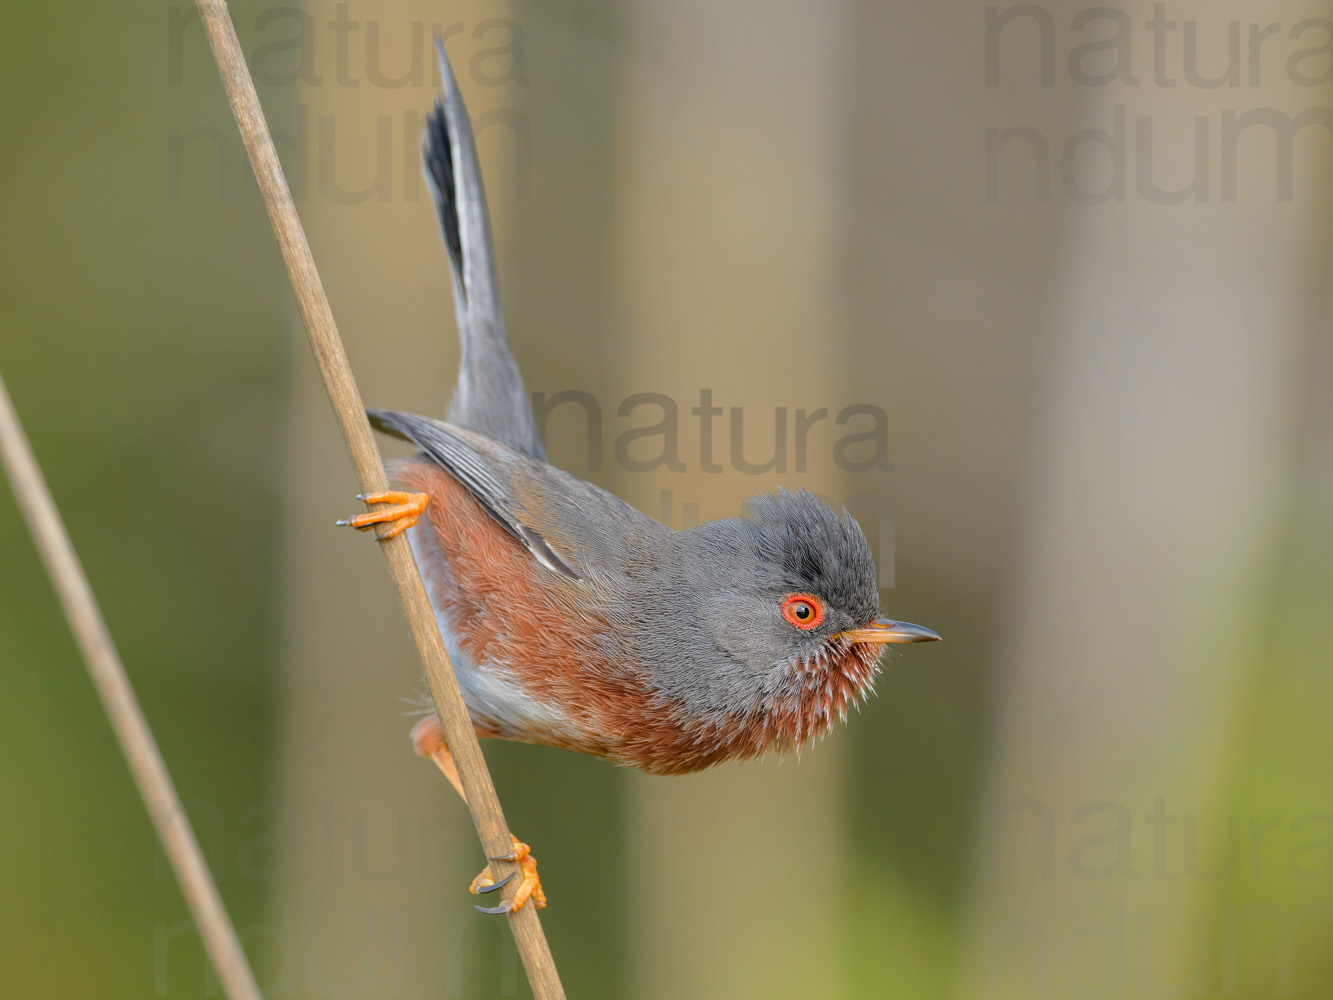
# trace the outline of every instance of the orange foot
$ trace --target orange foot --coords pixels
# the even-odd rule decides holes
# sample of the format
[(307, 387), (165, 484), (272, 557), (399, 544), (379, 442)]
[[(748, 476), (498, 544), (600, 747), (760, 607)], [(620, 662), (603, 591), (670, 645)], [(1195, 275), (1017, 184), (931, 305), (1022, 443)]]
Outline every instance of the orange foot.
[(394, 537), (415, 524), (419, 516), (424, 512), (429, 500), (429, 495), (425, 493), (411, 493), (399, 491), (383, 491), (357, 495), (356, 499), (369, 503), (388, 503), (392, 506), (377, 509), (336, 522), (338, 526), (349, 526), (365, 531), (377, 523), (392, 522), (392, 527), (379, 537), (380, 542)]
[[(511, 834), (513, 849), (509, 854), (495, 857), (489, 860), (517, 862), (520, 866), (522, 880), (512, 900), (507, 900), (495, 907), (475, 906), (480, 912), (492, 914), (501, 914), (519, 910), (531, 897), (537, 909), (546, 908), (547, 900), (538, 877), (535, 859), (531, 856), (529, 846), (521, 842)], [(515, 876), (513, 872), (496, 884), (488, 868), (475, 876), (468, 890), (475, 894), (490, 892), (501, 888)]]
[[(513, 850), (509, 854), (495, 857), (489, 860), (519, 863), (522, 880), (514, 897), (495, 907), (476, 906), (482, 913), (503, 914), (518, 910), (531, 898), (538, 909), (546, 908), (547, 900), (540, 884), (535, 860), (531, 855), (529, 846), (511, 835)], [(438, 717), (431, 715), (416, 723), (411, 732), (411, 738), (418, 754), (432, 759), (466, 803), (466, 798), (451, 754), (448, 749)], [(513, 879), (514, 872), (497, 883), (488, 867), (474, 878), (468, 890), (474, 894), (493, 892), (500, 889)]]

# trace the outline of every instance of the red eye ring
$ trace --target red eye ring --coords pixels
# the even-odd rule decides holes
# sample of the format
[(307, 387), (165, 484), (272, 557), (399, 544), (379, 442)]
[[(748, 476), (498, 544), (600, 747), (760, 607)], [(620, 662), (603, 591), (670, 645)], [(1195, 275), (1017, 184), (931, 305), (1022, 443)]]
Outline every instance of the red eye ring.
[(787, 595), (780, 608), (784, 617), (791, 625), (803, 630), (815, 629), (824, 619), (824, 609), (821, 601), (813, 595), (802, 593)]

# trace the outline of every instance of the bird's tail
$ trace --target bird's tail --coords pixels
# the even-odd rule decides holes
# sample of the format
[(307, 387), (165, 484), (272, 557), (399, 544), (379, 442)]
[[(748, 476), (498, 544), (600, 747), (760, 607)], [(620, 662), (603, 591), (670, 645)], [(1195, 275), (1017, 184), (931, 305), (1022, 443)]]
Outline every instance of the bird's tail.
[(471, 122), (440, 39), (436, 41), (443, 94), (428, 117), (423, 138), (424, 174), (436, 205), (451, 269), (456, 316), (461, 344), (460, 377), (449, 411), (450, 422), (479, 432), (533, 458), (544, 460), (544, 451), (518, 367), (508, 348), (505, 325), (497, 293), (493, 250), (483, 185), (478, 165)]

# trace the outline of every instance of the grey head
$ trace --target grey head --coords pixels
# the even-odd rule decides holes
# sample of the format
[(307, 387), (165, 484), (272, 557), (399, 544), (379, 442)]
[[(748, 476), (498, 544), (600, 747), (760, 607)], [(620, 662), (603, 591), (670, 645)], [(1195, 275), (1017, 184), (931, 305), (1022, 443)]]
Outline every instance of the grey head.
[(752, 498), (742, 517), (717, 521), (671, 536), (667, 563), (642, 579), (632, 595), (640, 651), (650, 668), (653, 688), (679, 707), (682, 718), (728, 719), (783, 710), (782, 702), (796, 696), (795, 688), (816, 679), (849, 684), (848, 698), (853, 701), (868, 689), (885, 643), (939, 639), (931, 630), (879, 617), (878, 583), (872, 552), (859, 524), (845, 511), (837, 512), (804, 489)]

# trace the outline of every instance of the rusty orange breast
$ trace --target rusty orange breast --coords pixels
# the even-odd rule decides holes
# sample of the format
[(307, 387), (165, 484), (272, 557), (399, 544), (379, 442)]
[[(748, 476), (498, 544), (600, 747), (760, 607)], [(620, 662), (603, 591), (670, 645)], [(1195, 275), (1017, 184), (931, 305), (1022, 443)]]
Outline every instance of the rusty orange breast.
[(448, 473), (423, 459), (399, 463), (394, 476), (407, 488), (431, 495), (423, 518), (413, 530), (413, 547), (472, 718), (480, 734), (610, 756), (619, 738), (608, 727), (608, 719), (643, 710), (647, 697), (644, 670), (627, 660), (598, 602), (596, 589), (547, 570)]

